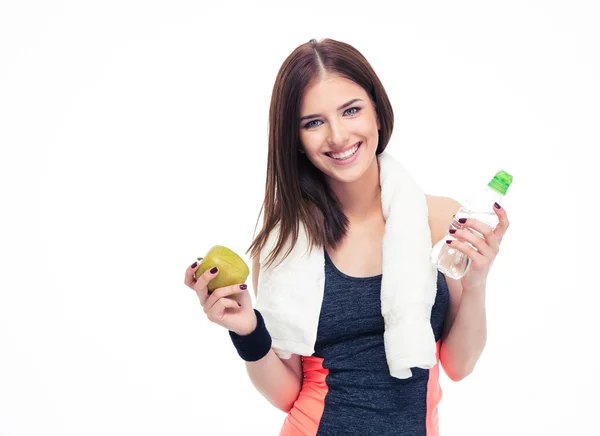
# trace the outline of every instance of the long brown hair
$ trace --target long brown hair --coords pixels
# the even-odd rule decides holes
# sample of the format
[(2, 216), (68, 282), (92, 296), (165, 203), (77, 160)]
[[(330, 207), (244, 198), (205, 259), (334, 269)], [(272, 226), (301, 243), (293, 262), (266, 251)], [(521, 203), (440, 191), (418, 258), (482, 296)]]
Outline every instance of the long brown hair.
[(386, 148), (393, 129), (393, 111), (385, 89), (370, 64), (358, 50), (346, 43), (326, 38), (319, 42), (313, 39), (296, 48), (283, 63), (278, 73), (272, 92), (269, 116), (268, 156), (265, 195), (260, 214), (264, 212), (263, 227), (248, 249), (252, 257), (258, 256), (273, 229), (279, 224), (279, 235), (275, 246), (267, 259), (268, 266), (275, 260), (290, 237), (292, 241), (285, 256), (289, 254), (297, 240), (300, 221), (305, 225), (310, 247), (314, 245), (336, 247), (346, 234), (348, 221), (337, 199), (325, 181), (323, 173), (312, 164), (305, 155), (298, 152), (301, 146), (299, 129), (300, 105), (303, 92), (309, 83), (325, 73), (337, 74), (355, 82), (366, 91), (374, 105), (380, 124), (378, 143), (376, 154), (380, 154)]

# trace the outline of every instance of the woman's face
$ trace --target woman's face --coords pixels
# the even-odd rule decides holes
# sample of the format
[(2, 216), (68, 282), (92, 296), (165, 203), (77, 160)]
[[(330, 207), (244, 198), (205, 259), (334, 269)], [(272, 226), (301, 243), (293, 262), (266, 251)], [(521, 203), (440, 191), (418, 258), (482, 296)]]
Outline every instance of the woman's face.
[(305, 90), (300, 104), (300, 138), (302, 146), (309, 160), (331, 180), (346, 183), (357, 181), (374, 162), (378, 143), (379, 124), (373, 104), (366, 91), (355, 82), (337, 75), (327, 74), (324, 78), (320, 78), (310, 83)]

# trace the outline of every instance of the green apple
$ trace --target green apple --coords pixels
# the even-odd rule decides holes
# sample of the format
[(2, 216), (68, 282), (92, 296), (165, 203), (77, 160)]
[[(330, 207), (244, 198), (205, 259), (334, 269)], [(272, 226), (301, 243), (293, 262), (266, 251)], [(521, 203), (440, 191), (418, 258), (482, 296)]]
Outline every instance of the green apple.
[(233, 251), (226, 247), (220, 245), (216, 245), (210, 249), (204, 257), (198, 257), (197, 259), (202, 262), (194, 274), (196, 279), (206, 271), (216, 266), (219, 271), (217, 276), (208, 283), (208, 292), (212, 293), (215, 289), (232, 285), (245, 283), (250, 272), (249, 268), (242, 258)]

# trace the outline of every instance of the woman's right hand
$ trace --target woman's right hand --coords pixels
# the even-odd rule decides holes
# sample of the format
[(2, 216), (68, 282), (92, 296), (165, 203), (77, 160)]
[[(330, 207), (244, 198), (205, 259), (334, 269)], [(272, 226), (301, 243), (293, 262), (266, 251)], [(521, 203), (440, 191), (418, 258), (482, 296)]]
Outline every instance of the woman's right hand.
[(196, 281), (195, 276), (195, 271), (199, 268), (199, 264), (194, 267), (191, 266), (186, 269), (184, 282), (186, 286), (195, 291), (199, 298), (201, 306), (209, 320), (241, 336), (247, 335), (253, 332), (256, 327), (257, 323), (256, 315), (252, 306), (252, 302), (246, 284), (239, 284), (215, 289), (209, 296), (208, 290), (208, 283), (213, 279), (218, 276), (219, 270), (213, 273), (209, 270), (205, 271)]

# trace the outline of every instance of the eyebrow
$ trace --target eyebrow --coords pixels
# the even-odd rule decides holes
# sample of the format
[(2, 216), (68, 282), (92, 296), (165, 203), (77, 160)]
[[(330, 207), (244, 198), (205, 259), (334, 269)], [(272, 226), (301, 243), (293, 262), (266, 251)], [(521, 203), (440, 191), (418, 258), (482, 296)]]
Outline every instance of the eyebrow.
[[(354, 103), (358, 102), (362, 102), (364, 100), (357, 98), (355, 98), (338, 107), (337, 111), (341, 110), (346, 107)], [(314, 115), (307, 115), (300, 118), (300, 122), (304, 120), (321, 117), (317, 114), (312, 114)]]

